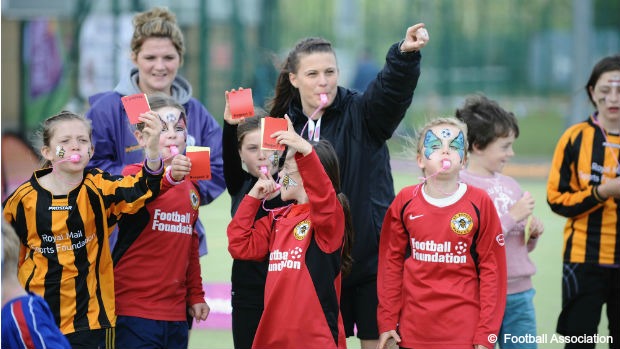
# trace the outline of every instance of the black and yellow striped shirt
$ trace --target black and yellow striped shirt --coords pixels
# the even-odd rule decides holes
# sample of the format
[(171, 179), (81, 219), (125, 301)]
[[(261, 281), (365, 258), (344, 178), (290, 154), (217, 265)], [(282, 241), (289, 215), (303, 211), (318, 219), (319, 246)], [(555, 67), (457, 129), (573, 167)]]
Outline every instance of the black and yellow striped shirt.
[(592, 192), (594, 187), (618, 176), (618, 165), (620, 150), (620, 136), (608, 134), (606, 140), (602, 130), (590, 119), (572, 126), (561, 136), (555, 150), (547, 185), (547, 200), (553, 212), (568, 218), (564, 228), (563, 261), (575, 263), (620, 264), (620, 246), (618, 231), (620, 227), (619, 212), (619, 199), (610, 198), (601, 203)]
[(111, 230), (121, 213), (134, 213), (160, 192), (162, 174), (154, 175), (142, 171), (134, 177), (113, 176), (98, 169), (86, 170), (82, 183), (66, 195), (54, 196), (39, 184), (38, 179), (52, 170), (42, 169), (35, 172), (29, 181), (17, 188), (3, 204), (4, 216), (17, 232), (22, 244), (18, 266), (18, 278), (25, 289), (42, 296), (48, 303), (61, 331), (66, 334), (78, 331), (114, 327), (116, 321), (115, 310), (113, 267), (108, 240)]

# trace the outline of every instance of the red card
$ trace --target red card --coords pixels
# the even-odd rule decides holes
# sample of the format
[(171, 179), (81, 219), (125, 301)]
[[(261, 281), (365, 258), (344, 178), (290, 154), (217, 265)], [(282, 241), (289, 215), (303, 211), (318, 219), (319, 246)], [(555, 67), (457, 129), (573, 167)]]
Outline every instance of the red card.
[(278, 131), (284, 130), (284, 131), (288, 130), (288, 125), (287, 120), (283, 118), (266, 117), (261, 119), (261, 148), (267, 150), (284, 150), (285, 146), (277, 143), (275, 138), (271, 138), (270, 135)]
[(232, 119), (244, 118), (254, 116), (254, 108), (252, 94), (252, 90), (248, 88), (249, 89), (244, 89), (230, 92), (228, 95), (228, 101)]
[(190, 146), (186, 147), (186, 156), (190, 158), (191, 164), (191, 169), (189, 175), (190, 180), (211, 180), (210, 157), (210, 147)]
[(146, 94), (141, 93), (135, 94), (121, 97), (121, 100), (131, 124), (136, 124), (140, 122), (138, 118), (140, 115), (151, 110), (148, 101)]

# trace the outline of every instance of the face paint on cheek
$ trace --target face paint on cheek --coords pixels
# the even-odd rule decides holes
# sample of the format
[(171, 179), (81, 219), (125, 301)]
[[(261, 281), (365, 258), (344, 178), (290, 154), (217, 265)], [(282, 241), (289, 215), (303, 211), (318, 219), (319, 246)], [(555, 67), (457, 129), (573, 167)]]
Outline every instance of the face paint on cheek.
[(64, 158), (65, 152), (64, 148), (60, 145), (57, 145), (56, 150), (56, 156), (58, 156), (60, 158)]
[(459, 133), (455, 139), (451, 141), (450, 146), (456, 149), (459, 155), (462, 163), (464, 158), (465, 147), (464, 136), (462, 132), (459, 132)]
[(288, 189), (297, 186), (298, 184), (295, 180), (291, 178), (289, 174), (285, 174), (282, 180), (282, 186), (286, 189)]
[(273, 152), (273, 154), (268, 157), (270, 158), (268, 158), (273, 167), (275, 168), (279, 166), (279, 156), (277, 152)]
[(431, 130), (427, 130), (424, 140), (423, 144), (424, 150), (424, 156), (428, 159), (430, 159), (430, 155), (437, 150), (441, 148), (441, 141)]

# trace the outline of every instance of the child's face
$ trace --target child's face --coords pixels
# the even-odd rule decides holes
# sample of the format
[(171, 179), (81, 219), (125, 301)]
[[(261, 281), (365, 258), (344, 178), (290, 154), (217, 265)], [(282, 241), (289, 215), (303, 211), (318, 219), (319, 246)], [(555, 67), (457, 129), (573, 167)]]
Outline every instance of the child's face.
[[(174, 107), (167, 106), (154, 110), (159, 116), (162, 123), (162, 131), (160, 135), (159, 147), (162, 158), (165, 159), (165, 164), (168, 165), (172, 162), (172, 155), (171, 146), (176, 146), (178, 153), (182, 154), (185, 150), (186, 146), (187, 127), (185, 118), (181, 118), (181, 110)], [(145, 142), (142, 133), (136, 130), (135, 135), (138, 140), (140, 145), (144, 146)]]
[(594, 88), (590, 88), (591, 95), (599, 113), (600, 118), (610, 121), (616, 121), (620, 120), (620, 71), (616, 70), (617, 71), (611, 71), (601, 74), (600, 78), (598, 79)]
[[(434, 126), (428, 130), (422, 135), (423, 141), (421, 154), (418, 154), (418, 165), (427, 175), (442, 172), (456, 176), (464, 163), (465, 153), (465, 136), (460, 129), (452, 125), (443, 124)], [(446, 161), (448, 161), (450, 166), (442, 170)]]
[(510, 136), (497, 138), (489, 144), (484, 150), (479, 150), (474, 144), (472, 155), (473, 157), (475, 155), (480, 166), (490, 174), (503, 172), (502, 171), (507, 162), (515, 155), (512, 147), (515, 140), (514, 134), (512, 132), (508, 135)]
[(260, 129), (256, 129), (245, 134), (242, 140), (241, 146), (239, 150), (240, 159), (245, 163), (247, 170), (253, 177), (260, 177), (260, 168), (265, 165), (271, 174), (274, 167), (272, 163), (274, 152), (270, 151), (261, 150), (260, 143)]
[(281, 170), (279, 173), (279, 183), (281, 186), (280, 191), (282, 200), (286, 201), (290, 200), (301, 201), (301, 198), (306, 196), (303, 186), (303, 182), (298, 170), (296, 162), (294, 158), (294, 152), (288, 152), (287, 157)]
[[(68, 120), (66, 121), (58, 122), (54, 127), (52, 134), (49, 141), (49, 146), (43, 146), (41, 150), (43, 156), (54, 164), (57, 169), (61, 169), (65, 171), (83, 171), (94, 151), (89, 134), (90, 130), (84, 122), (79, 120)], [(74, 162), (69, 160), (72, 155), (79, 155), (79, 160)]]

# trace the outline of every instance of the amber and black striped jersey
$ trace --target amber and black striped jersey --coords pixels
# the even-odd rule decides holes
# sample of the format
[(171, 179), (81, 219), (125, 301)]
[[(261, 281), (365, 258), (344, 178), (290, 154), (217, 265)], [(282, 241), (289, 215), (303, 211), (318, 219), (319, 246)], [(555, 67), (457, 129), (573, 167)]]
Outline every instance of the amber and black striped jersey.
[(15, 190), (3, 204), (4, 217), (15, 228), (21, 241), (20, 259), (18, 265), (18, 279), (26, 290), (42, 296), (47, 302), (61, 331), (66, 334), (78, 331), (114, 327), (116, 318), (115, 311), (113, 267), (108, 238), (112, 228), (121, 214), (136, 212), (160, 192), (162, 174), (152, 174), (142, 171), (135, 176), (114, 176), (97, 169), (85, 170), (83, 181), (67, 195), (55, 196), (41, 186), (37, 180), (53, 170), (49, 168), (36, 171), (30, 179)]
[(553, 212), (568, 218), (564, 228), (563, 262), (575, 263), (620, 264), (620, 243), (618, 237), (620, 208), (618, 199), (610, 198), (601, 202), (593, 191), (596, 186), (617, 177), (619, 169), (620, 135), (606, 134), (594, 122), (593, 115), (588, 120), (574, 125), (565, 131), (558, 142), (554, 153), (547, 185), (547, 201)]

